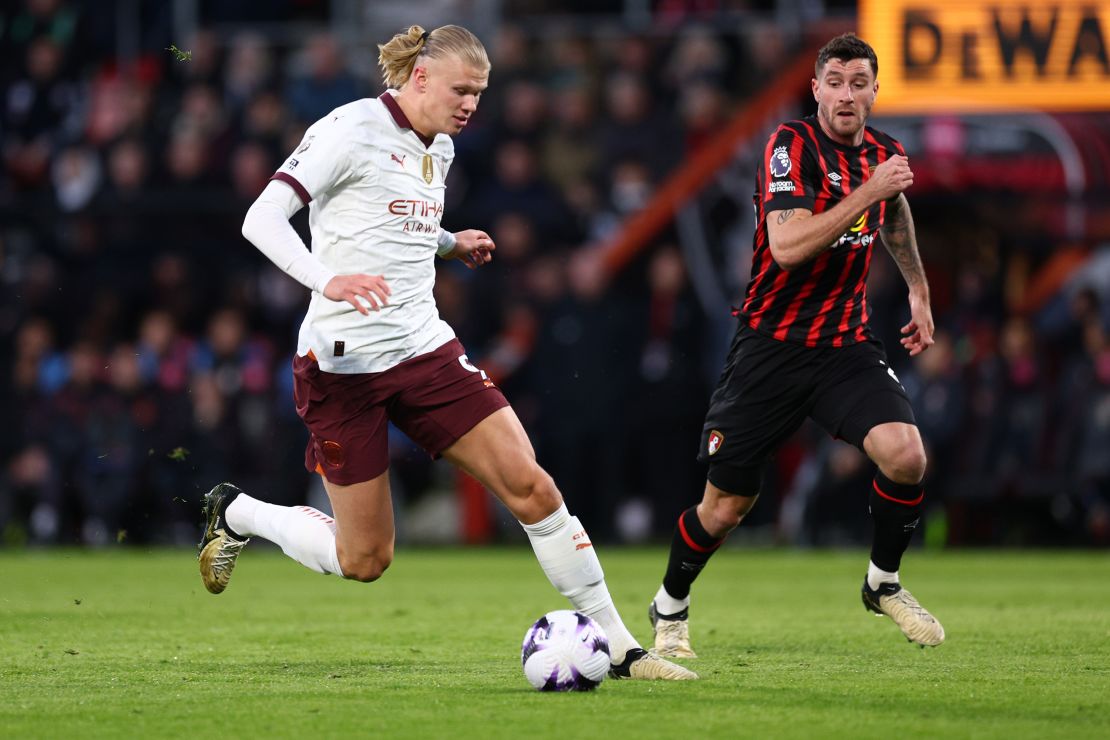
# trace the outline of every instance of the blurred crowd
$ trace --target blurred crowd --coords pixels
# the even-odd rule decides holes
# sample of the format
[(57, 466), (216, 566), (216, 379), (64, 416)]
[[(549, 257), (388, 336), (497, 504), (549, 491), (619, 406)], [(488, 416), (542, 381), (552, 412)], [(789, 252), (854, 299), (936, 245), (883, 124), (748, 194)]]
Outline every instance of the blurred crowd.
[[(227, 479), (276, 503), (302, 503), (312, 484), (302, 464), (305, 433), (291, 403), (291, 355), (308, 292), (266, 261), (239, 234), (244, 212), (309, 124), (340, 104), (382, 92), (369, 71), (377, 51), (320, 29), (288, 47), (256, 33), (203, 30), (176, 40), (165, 23), (147, 23), (138, 49), (122, 58), (117, 28), (105, 24), (92, 1), (30, 0), (0, 11), (0, 283), (0, 404), (0, 543), (186, 543), (196, 540), (197, 498), (215, 483)], [(506, 24), (487, 42), (494, 70), (475, 123), (457, 139), (443, 226), (488, 229), (498, 243), (495, 262), (472, 273), (451, 262), (439, 264), (437, 303), (475, 361), (499, 382), (528, 428), (542, 462), (597, 539), (632, 541), (667, 535), (677, 513), (699, 498), (705, 475), (694, 460), (703, 416), (728, 337), (727, 306), (711, 318), (693, 294), (676, 234), (666, 232), (615, 278), (606, 280), (588, 246), (601, 243), (644, 206), (657, 185), (708, 138), (794, 51), (775, 25), (768, 23), (733, 32), (691, 23), (662, 34), (530, 34)], [(1110, 250), (1088, 250), (1088, 269), (1029, 311), (1012, 295), (1037, 265), (1013, 259), (1003, 243), (986, 238), (972, 255), (929, 228), (918, 213), (919, 233), (934, 286), (938, 344), (914, 363), (898, 355), (897, 332), (907, 313), (903, 287), (889, 259), (875, 258), (870, 293), (875, 325), (912, 400), (931, 454), (928, 536), (938, 543), (1110, 544)], [(768, 476), (768, 498), (749, 527), (773, 540), (818, 545), (861, 540), (871, 466), (857, 451), (806, 427), (780, 452)], [(391, 440), (395, 492), (403, 508), (458, 484), (397, 433)], [(722, 284), (737, 301), (743, 276), (724, 276)], [(749, 171), (744, 173), (742, 204), (750, 197)], [(307, 239), (304, 211), (293, 222)]]

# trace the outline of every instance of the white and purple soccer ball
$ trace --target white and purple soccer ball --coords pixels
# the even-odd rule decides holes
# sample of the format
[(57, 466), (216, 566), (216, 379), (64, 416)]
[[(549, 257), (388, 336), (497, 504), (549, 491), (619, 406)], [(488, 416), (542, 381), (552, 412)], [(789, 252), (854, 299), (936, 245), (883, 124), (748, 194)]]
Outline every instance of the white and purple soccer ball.
[(600, 625), (586, 615), (570, 610), (556, 610), (548, 613), (535, 622), (525, 635), (522, 646), (521, 658), (525, 675), (531, 684), (540, 691), (587, 691), (596, 688), (607, 675), (610, 665), (610, 652), (608, 639)]

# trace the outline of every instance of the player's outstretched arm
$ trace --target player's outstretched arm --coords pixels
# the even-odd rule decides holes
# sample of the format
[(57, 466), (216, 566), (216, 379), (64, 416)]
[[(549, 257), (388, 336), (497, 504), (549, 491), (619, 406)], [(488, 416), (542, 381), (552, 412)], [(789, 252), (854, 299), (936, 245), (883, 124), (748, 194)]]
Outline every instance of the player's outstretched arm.
[(831, 246), (875, 203), (898, 195), (913, 183), (913, 175), (905, 156), (895, 155), (876, 167), (869, 180), (827, 211), (817, 214), (805, 209), (789, 209), (770, 212), (767, 217), (767, 229), (772, 256), (781, 268), (789, 270), (806, 263)]
[(917, 245), (914, 224), (908, 201), (903, 193), (889, 201), (885, 219), (880, 231), (884, 245), (895, 261), (909, 289), (911, 321), (901, 328), (902, 335), (901, 344), (914, 356), (924, 351), (934, 343), (934, 326), (931, 311), (929, 287)]
[(469, 229), (454, 233), (454, 247), (448, 251), (440, 253), (444, 259), (459, 259), (471, 270), (491, 261), (493, 252), (496, 246), (489, 234), (481, 230)]

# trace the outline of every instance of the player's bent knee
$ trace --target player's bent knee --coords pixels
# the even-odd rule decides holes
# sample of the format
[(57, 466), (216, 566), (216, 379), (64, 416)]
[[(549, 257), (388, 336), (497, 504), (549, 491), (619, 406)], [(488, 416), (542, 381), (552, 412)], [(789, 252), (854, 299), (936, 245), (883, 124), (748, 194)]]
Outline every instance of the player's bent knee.
[(373, 582), (379, 579), (392, 563), (393, 555), (392, 551), (383, 550), (356, 556), (348, 556), (340, 555), (340, 565), (345, 578), (365, 583)]
[(369, 583), (378, 580), (389, 566), (390, 561), (371, 560), (367, 561), (361, 561), (356, 564), (341, 564), (345, 578), (365, 583)]
[(533, 474), (528, 484), (528, 497), (538, 501), (551, 502), (558, 500), (560, 496), (553, 479), (549, 474), (537, 465)]
[(927, 461), (924, 451), (920, 446), (915, 447), (911, 446), (899, 450), (888, 459), (885, 474), (895, 482), (903, 484), (913, 485), (921, 482), (925, 474)]
[(537, 465), (531, 471), (513, 486), (511, 493), (513, 501), (510, 505), (517, 517), (536, 521), (555, 511), (562, 503), (562, 498), (551, 476)]
[(756, 501), (756, 497), (731, 495), (717, 499), (707, 512), (710, 522), (706, 529), (712, 533), (726, 533), (736, 528), (751, 509)]
[(884, 474), (891, 480), (899, 484), (916, 485), (924, 478), (927, 465), (926, 455), (919, 431), (914, 425), (890, 423), (881, 425), (873, 429), (864, 440), (864, 449)]
[(716, 538), (722, 537), (726, 535), (738, 526), (742, 519), (742, 516), (732, 515), (728, 512), (723, 512), (719, 506), (709, 512), (710, 521), (705, 526), (706, 531), (712, 536)]

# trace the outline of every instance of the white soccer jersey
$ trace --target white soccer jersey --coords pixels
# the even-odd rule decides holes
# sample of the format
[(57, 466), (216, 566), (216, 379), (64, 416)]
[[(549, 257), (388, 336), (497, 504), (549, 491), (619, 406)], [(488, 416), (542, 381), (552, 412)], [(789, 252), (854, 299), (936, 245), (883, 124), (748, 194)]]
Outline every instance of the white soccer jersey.
[(392, 290), (388, 306), (364, 316), (345, 301), (331, 301), (315, 291), (299, 332), (298, 355), (312, 351), (324, 371), (338, 373), (382, 372), (410, 358), (433, 350), (456, 336), (450, 326), (440, 318), (432, 293), (447, 171), (455, 155), (451, 137), (441, 133), (430, 141), (415, 131), (389, 91), (380, 97), (359, 100), (337, 108), (308, 128), (301, 144), (272, 177), (291, 186), (310, 209), (311, 251), (326, 267), (338, 274), (382, 274)]

